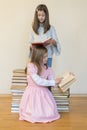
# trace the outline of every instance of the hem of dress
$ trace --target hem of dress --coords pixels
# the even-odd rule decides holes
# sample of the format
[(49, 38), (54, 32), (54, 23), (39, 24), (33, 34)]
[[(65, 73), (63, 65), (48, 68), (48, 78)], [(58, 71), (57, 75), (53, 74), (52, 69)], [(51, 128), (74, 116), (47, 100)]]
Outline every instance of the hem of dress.
[(60, 119), (60, 115), (58, 115), (58, 117), (50, 119), (44, 120), (46, 121), (42, 120), (34, 120), (34, 121), (26, 118), (24, 117), (25, 118), (20, 117), (19, 120), (21, 121), (25, 120), (23, 121), (27, 121), (33, 123), (47, 123)]

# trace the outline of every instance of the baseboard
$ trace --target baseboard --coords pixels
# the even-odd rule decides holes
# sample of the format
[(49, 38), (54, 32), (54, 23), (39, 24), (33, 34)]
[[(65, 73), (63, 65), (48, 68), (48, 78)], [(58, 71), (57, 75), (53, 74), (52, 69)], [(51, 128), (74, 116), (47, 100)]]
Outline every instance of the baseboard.
[(87, 94), (70, 94), (70, 97), (87, 97)]

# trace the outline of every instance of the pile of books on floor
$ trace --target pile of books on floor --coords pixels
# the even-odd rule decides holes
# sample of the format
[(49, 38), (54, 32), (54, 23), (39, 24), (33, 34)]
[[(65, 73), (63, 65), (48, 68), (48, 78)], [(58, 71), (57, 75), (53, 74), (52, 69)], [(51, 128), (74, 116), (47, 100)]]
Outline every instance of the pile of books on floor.
[[(18, 112), (19, 110), (19, 106), (21, 98), (27, 85), (27, 81), (25, 71), (24, 69), (15, 69), (14, 71), (13, 69), (12, 84), (11, 89), (12, 99), (11, 108), (11, 112)], [(55, 99), (58, 111), (61, 112), (68, 112), (69, 110), (69, 103), (70, 89), (69, 89), (64, 92), (61, 91), (60, 88), (56, 88), (52, 87), (52, 90), (51, 88), (53, 96)]]
[(69, 108), (70, 100), (69, 102), (70, 93), (70, 89), (69, 89), (64, 92), (61, 91), (60, 88), (56, 88), (52, 87), (52, 93), (54, 98), (56, 102), (57, 108), (59, 112), (69, 112)]
[(25, 71), (25, 69), (15, 69), (14, 71), (13, 69), (12, 82), (11, 89), (12, 99), (11, 108), (11, 112), (18, 112), (19, 110), (19, 104), (22, 96), (27, 85), (27, 81)]

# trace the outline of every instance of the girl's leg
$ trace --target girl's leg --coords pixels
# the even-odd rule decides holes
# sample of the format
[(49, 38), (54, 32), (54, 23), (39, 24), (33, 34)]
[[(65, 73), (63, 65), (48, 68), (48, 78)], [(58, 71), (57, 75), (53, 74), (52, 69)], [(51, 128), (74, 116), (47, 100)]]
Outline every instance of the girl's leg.
[(52, 58), (48, 58), (48, 59), (47, 63), (48, 67), (52, 67)]
[[(48, 67), (52, 67), (52, 58), (48, 58), (48, 59), (47, 63)], [(51, 92), (51, 86), (50, 86), (48, 88)]]

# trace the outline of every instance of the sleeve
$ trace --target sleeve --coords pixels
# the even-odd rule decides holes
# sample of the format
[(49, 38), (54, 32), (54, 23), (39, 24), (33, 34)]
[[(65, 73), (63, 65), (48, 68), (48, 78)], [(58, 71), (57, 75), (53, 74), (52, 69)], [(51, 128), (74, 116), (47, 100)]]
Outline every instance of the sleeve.
[(30, 49), (30, 45), (33, 43), (34, 39), (33, 29), (31, 27), (31, 29), (28, 42), (29, 54), (29, 58), (30, 58), (32, 54), (32, 50)]
[(51, 67), (48, 67), (48, 80), (53, 80), (54, 79), (54, 75), (53, 71)]
[(29, 66), (28, 64), (28, 69), (27, 76), (28, 74), (27, 78), (27, 80), (29, 75), (37, 85), (49, 87), (47, 86), (55, 86), (55, 80), (54, 79), (50, 80), (44, 79), (40, 77), (37, 73), (37, 70), (35, 69), (36, 67), (34, 65), (30, 64)]
[(51, 86), (55, 86), (55, 80), (48, 80), (41, 78), (39, 75), (35, 74), (34, 74), (30, 76), (32, 77), (32, 78), (37, 85), (46, 86), (46, 87)]
[(61, 52), (61, 47), (57, 36), (55, 28), (52, 26), (51, 27), (51, 32), (52, 38), (56, 41), (57, 47), (53, 46), (54, 53), (57, 55), (59, 55)]
[[(48, 80), (53, 80), (54, 78), (54, 73), (51, 67), (49, 67), (48, 70)], [(55, 83), (56, 84), (52, 86), (55, 87), (55, 88), (59, 86)]]
[(28, 42), (29, 45), (29, 47), (34, 40), (34, 37), (33, 30), (31, 29)]

